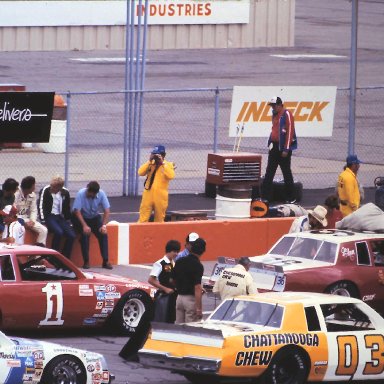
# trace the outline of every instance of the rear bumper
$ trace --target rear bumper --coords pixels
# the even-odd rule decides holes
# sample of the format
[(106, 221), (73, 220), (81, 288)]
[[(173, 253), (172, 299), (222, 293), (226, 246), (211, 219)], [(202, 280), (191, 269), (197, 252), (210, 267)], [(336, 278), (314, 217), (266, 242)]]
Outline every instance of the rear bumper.
[(164, 369), (176, 372), (185, 373), (208, 374), (213, 375), (218, 373), (220, 367), (221, 361), (220, 359), (213, 359), (189, 356), (181, 357), (170, 356), (168, 353), (144, 349), (139, 350), (139, 360), (142, 365), (155, 368)]

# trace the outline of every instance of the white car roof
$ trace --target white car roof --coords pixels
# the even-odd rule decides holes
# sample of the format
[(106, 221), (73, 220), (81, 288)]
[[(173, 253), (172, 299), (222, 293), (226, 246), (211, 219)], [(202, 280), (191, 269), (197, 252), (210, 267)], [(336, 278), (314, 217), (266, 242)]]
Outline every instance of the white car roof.
[(325, 230), (321, 231), (307, 231), (296, 233), (288, 233), (282, 237), (295, 237), (316, 239), (324, 241), (329, 241), (338, 244), (351, 241), (360, 241), (374, 239), (384, 239), (384, 233), (360, 232), (355, 232), (348, 230)]

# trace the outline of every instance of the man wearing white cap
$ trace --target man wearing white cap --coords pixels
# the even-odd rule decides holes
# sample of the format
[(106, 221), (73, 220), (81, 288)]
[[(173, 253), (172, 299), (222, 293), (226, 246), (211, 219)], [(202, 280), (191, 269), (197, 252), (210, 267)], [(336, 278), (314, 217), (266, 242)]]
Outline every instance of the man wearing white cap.
[(324, 229), (327, 225), (327, 221), (326, 217), (327, 213), (327, 209), (321, 205), (317, 205), (313, 210), (308, 210), (308, 215), (301, 216), (296, 218), (293, 222), (290, 228), (289, 233), (293, 233), (306, 231), (318, 229)]
[(175, 262), (181, 258), (182, 258), (189, 255), (191, 251), (192, 244), (199, 238), (199, 235), (195, 232), (190, 232), (186, 238), (185, 247), (181, 252), (179, 252), (175, 259)]
[(284, 179), (286, 194), (286, 202), (290, 203), (294, 203), (296, 199), (295, 197), (294, 182), (291, 169), (291, 161), (292, 151), (297, 149), (297, 140), (295, 130), (294, 118), (291, 112), (284, 108), (283, 102), (280, 97), (274, 96), (269, 103), (272, 109), (272, 128), (268, 143), (269, 152), (268, 155), (268, 161), (266, 171), (262, 185), (261, 192), (262, 198), (272, 202), (272, 191), (273, 181), (277, 168), (280, 166)]

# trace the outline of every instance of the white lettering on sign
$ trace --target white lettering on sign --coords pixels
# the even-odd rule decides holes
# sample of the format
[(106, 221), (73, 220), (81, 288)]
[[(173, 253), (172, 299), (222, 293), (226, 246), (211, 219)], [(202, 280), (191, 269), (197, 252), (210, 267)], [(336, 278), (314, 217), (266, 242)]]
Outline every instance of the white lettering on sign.
[(4, 103), (0, 110), (0, 121), (10, 121), (8, 122), (15, 121), (26, 122), (30, 121), (33, 116), (42, 116), (46, 117), (48, 115), (46, 114), (32, 114), (31, 110), (29, 108), (21, 109), (11, 107), (9, 102), (4, 102)]

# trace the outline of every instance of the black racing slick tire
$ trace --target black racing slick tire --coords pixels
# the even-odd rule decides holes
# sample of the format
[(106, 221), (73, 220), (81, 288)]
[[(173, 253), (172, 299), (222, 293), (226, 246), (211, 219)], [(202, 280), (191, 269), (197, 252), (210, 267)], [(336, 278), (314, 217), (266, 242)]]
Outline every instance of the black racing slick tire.
[(341, 281), (336, 283), (335, 283), (326, 288), (325, 293), (327, 293), (337, 295), (345, 296), (347, 297), (360, 298), (359, 292), (356, 286), (349, 282), (345, 281)]
[(285, 347), (277, 352), (270, 363), (268, 368), (259, 381), (262, 384), (301, 384), (306, 383), (309, 371), (309, 362), (306, 354), (303, 350), (296, 347)]
[(47, 365), (44, 370), (42, 376), (41, 384), (86, 384), (87, 378), (86, 370), (83, 364), (76, 357), (69, 355), (60, 355), (51, 360)]
[(123, 335), (133, 335), (139, 328), (140, 321), (149, 323), (153, 317), (154, 305), (153, 301), (147, 293), (143, 291), (134, 289), (124, 294), (115, 307), (111, 315), (109, 323), (113, 332)]

